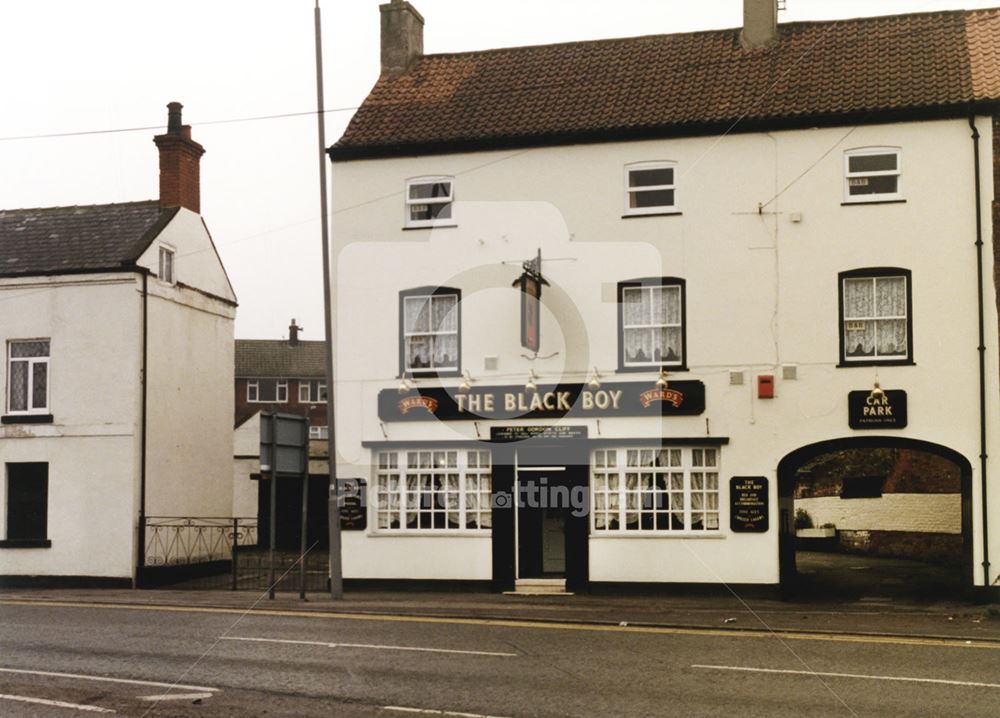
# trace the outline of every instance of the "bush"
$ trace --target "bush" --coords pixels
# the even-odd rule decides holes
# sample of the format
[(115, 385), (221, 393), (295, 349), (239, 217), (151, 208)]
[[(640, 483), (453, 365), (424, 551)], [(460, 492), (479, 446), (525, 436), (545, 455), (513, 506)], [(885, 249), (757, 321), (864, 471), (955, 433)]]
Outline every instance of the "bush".
[(799, 508), (795, 510), (794, 527), (796, 530), (813, 528), (814, 524), (811, 515), (804, 509)]

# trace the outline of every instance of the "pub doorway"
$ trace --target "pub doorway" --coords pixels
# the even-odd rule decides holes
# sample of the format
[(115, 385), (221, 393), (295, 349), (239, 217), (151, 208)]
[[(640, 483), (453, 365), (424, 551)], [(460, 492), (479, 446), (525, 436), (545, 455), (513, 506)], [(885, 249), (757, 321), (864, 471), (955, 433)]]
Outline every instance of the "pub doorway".
[(778, 467), (780, 520), (779, 557), (783, 594), (805, 600), (868, 601), (880, 603), (955, 600), (969, 597), (973, 584), (972, 545), (971, 464), (957, 452), (934, 443), (891, 437), (855, 437), (822, 442), (797, 449), (783, 458)]
[(566, 467), (519, 467), (517, 471), (516, 492), (518, 499), (516, 508), (517, 562), (517, 581), (549, 579), (551, 585), (565, 588), (567, 515), (571, 509), (570, 503), (571, 491), (566, 479)]

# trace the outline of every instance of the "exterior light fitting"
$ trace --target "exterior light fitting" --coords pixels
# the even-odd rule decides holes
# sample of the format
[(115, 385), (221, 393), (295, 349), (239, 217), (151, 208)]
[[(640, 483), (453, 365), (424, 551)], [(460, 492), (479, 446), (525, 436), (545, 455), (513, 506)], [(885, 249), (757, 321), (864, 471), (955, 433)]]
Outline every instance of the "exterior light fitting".
[(875, 380), (873, 388), (869, 395), (869, 399), (876, 401), (881, 401), (885, 396), (885, 392), (880, 386), (879, 380)]
[(461, 393), (466, 393), (470, 391), (473, 380), (468, 370), (465, 370), (463, 377), (463, 381), (459, 385), (457, 390)]
[(668, 376), (667, 372), (665, 368), (661, 368), (660, 374), (655, 383), (656, 387), (661, 390), (666, 390), (669, 385), (667, 376)]
[(595, 366), (593, 369), (591, 376), (587, 384), (588, 388), (592, 390), (597, 390), (601, 388), (600, 374)]
[(524, 387), (526, 392), (537, 392), (538, 388), (535, 379), (537, 378), (535, 373), (533, 369), (529, 369), (529, 377), (527, 382)]
[(407, 393), (413, 389), (412, 385), (404, 377), (400, 383), (398, 387), (398, 393), (402, 395)]

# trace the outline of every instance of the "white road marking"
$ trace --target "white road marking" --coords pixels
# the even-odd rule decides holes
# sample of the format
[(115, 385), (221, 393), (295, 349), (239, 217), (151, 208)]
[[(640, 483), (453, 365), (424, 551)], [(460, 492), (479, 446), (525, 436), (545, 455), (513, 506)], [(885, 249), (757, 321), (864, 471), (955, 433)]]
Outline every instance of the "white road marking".
[(164, 701), (193, 700), (212, 698), (214, 693), (169, 693), (165, 694), (144, 696), (139, 697), (140, 700), (157, 702)]
[(694, 664), (691, 668), (744, 672), (814, 676), (876, 680), (896, 682), (904, 682), (923, 683), (969, 687), (979, 687), (1000, 689), (1000, 684), (940, 679), (843, 673), (796, 670), (790, 670), (729, 666)]
[(64, 708), (81, 711), (100, 713), (108, 713), (113, 714), (117, 712), (113, 710), (97, 706), (77, 704), (61, 701), (5, 694), (0, 694), (0, 699), (56, 707)]
[(448, 711), (395, 706), (384, 706), (382, 710), (422, 715), (427, 715), (448, 716), (458, 718), (501, 718), (503, 717), (463, 712)]
[(517, 653), (510, 653), (479, 651), (391, 645), (342, 643), (270, 638), (223, 636), (222, 640), (275, 643), (297, 645), (309, 645), (333, 648), (355, 648), (438, 653), (487, 656), (502, 657), (517, 657)]
[(171, 689), (202, 692), (216, 692), (221, 689), (216, 688), (160, 682), (86, 675), (22, 669), (0, 668), (0, 672), (9, 673), (84, 680), (99, 682), (119, 683), (123, 684), (148, 686)]

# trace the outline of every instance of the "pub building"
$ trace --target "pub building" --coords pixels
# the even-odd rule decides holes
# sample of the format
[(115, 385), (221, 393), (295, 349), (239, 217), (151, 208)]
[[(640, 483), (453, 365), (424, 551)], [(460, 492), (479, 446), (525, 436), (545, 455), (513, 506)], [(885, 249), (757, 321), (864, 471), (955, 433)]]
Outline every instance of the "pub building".
[[(335, 393), (339, 477), (363, 480), (366, 515), (342, 534), (345, 579), (478, 583), (498, 591), (578, 591), (627, 584), (715, 584), (780, 586), (794, 574), (794, 494), (804, 466), (831, 452), (879, 448), (934, 454), (953, 465), (960, 489), (944, 503), (961, 538), (962, 590), (996, 584), (1000, 541), (996, 458), (1000, 456), (996, 286), (982, 240), (989, 237), (994, 177), (978, 167), (994, 167), (1000, 82), (966, 55), (971, 39), (1000, 53), (1000, 10), (944, 13), (780, 25), (774, 0), (745, 0), (744, 28), (462, 53), (424, 54), (423, 17), (409, 1), (382, 4), (382, 73), (341, 139), (332, 146)], [(884, 86), (906, 88), (906, 112), (885, 97)], [(902, 59), (844, 65), (842, 46), (859, 56)], [(944, 63), (976, 77), (943, 79), (934, 70)], [(787, 68), (779, 91), (767, 93), (776, 64)], [(709, 75), (691, 72), (692, 64), (718, 68)]]

